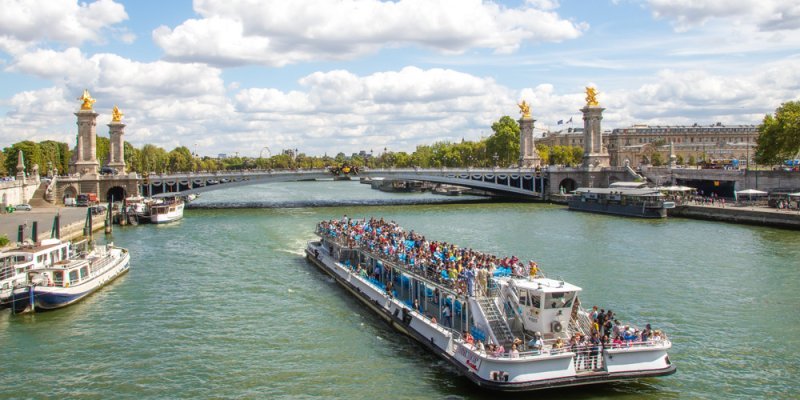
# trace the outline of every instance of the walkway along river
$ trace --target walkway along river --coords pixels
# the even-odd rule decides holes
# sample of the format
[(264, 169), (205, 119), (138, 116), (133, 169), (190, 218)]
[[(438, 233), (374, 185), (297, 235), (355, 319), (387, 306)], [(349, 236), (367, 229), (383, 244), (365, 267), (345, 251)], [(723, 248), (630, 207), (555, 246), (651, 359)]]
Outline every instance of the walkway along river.
[[(147, 398), (294, 398), (304, 396), (365, 399), (381, 394), (394, 398), (496, 398), (495, 394), (482, 392), (407, 337), (395, 332), (304, 259), (303, 250), (319, 220), (351, 215), (381, 216), (439, 239), (497, 254), (516, 254), (521, 260), (535, 259), (550, 274), (581, 283), (585, 305), (612, 308), (623, 320), (664, 328), (674, 343), (669, 357), (679, 368), (678, 374), (657, 379), (536, 393), (544, 398), (792, 398), (800, 391), (800, 368), (793, 350), (800, 346), (800, 315), (796, 311), (800, 273), (800, 234), (792, 231), (682, 219), (654, 221), (569, 212), (564, 207), (541, 204), (429, 205), (230, 210), (188, 210), (183, 221), (163, 226), (115, 227), (113, 242), (131, 249), (131, 273), (82, 302), (64, 310), (30, 316), (0, 315), (0, 341), (4, 353), (0, 397)], [(199, 201), (327, 199), (395, 198), (407, 195), (378, 192), (353, 182), (305, 183), (301, 182), (203, 194)]]

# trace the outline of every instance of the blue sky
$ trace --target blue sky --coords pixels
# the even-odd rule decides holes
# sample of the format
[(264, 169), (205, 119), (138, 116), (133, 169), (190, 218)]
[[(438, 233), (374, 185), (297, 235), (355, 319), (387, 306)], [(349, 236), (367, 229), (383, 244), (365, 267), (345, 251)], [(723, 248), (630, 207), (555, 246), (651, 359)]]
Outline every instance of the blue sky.
[(182, 144), (205, 154), (232, 153), (255, 155), (266, 145), (274, 152), (291, 147), (315, 155), (376, 149), (412, 151), (416, 145), (443, 140), (477, 139), (490, 133), (490, 124), (504, 115), (518, 116), (517, 102), (524, 99), (531, 103), (538, 133), (564, 128), (556, 123), (570, 118), (579, 123), (585, 85), (597, 86), (606, 129), (637, 124), (757, 124), (784, 101), (800, 99), (800, 6), (779, 0), (593, 0), (577, 1), (537, 0), (496, 2), (475, 0), (323, 1), (140, 1), (0, 0), (0, 119), (0, 147), (22, 140), (62, 140), (74, 145), (76, 99), (86, 87), (97, 100), (98, 133), (106, 135), (111, 108), (117, 104), (125, 114), (126, 140), (138, 146), (151, 142), (169, 149)]

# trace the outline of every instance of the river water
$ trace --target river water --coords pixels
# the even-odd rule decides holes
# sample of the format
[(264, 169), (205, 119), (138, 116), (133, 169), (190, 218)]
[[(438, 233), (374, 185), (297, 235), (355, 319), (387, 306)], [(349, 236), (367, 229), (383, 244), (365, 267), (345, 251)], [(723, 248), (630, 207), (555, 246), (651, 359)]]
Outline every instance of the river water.
[[(800, 392), (800, 315), (798, 309), (800, 274), (800, 232), (681, 219), (654, 221), (571, 212), (557, 205), (484, 203), (466, 204), (362, 205), (368, 203), (450, 200), (432, 195), (386, 194), (352, 182), (303, 182), (236, 188), (203, 194), (196, 204), (205, 205), (258, 202), (274, 207), (255, 209), (189, 209), (182, 221), (164, 226), (116, 227), (112, 241), (132, 251), (131, 272), (79, 304), (57, 311), (29, 316), (13, 316), (6, 310), (0, 313), (0, 398), (213, 398), (492, 399), (500, 396), (480, 390), (410, 339), (395, 332), (303, 258), (303, 248), (319, 219), (381, 216), (431, 237), (497, 254), (537, 260), (547, 276), (558, 276), (583, 288), (582, 303), (613, 309), (623, 320), (665, 330), (674, 342), (669, 358), (679, 367), (676, 375), (640, 381), (538, 392), (536, 398), (615, 399), (712, 398), (795, 398)], [(331, 207), (306, 207), (333, 200), (351, 204)], [(506, 398), (532, 398), (530, 394)]]

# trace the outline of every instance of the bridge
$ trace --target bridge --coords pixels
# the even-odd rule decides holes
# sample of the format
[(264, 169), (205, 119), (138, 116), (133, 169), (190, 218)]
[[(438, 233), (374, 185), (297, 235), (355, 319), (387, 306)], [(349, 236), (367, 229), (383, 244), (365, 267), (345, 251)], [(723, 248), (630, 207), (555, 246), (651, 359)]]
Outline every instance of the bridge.
[[(431, 169), (409, 168), (407, 169), (369, 169), (360, 171), (356, 174), (349, 174), (350, 178), (380, 178), (394, 180), (410, 180), (462, 186), (490, 192), (498, 196), (509, 197), (527, 200), (543, 200), (542, 188), (547, 188), (547, 177), (531, 168), (519, 169), (483, 169), (465, 168), (453, 169), (449, 168)], [(141, 194), (148, 196), (168, 192), (174, 192), (185, 195), (248, 185), (285, 182), (330, 179), (336, 177), (330, 171), (323, 169), (311, 170), (286, 170), (276, 171), (264, 170), (187, 173), (156, 175), (151, 174), (141, 185)]]

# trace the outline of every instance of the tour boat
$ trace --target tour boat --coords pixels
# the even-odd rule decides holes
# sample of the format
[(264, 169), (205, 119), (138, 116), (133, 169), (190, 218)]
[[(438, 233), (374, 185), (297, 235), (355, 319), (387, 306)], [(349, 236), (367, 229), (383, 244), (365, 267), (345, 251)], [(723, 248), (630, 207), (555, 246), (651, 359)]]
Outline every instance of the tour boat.
[(569, 201), (569, 209), (572, 210), (646, 218), (666, 218), (667, 210), (675, 207), (675, 203), (671, 201), (664, 201), (664, 195), (656, 188), (633, 188), (614, 187), (610, 188), (577, 188)]
[(46, 239), (34, 245), (26, 245), (0, 254), (0, 308), (7, 307), (10, 303), (14, 288), (27, 283), (27, 272), (33, 269), (42, 268), (71, 257), (73, 253), (72, 245), (68, 242), (63, 242), (58, 239)]
[[(463, 375), (480, 387), (499, 391), (510, 392), (593, 384), (667, 375), (676, 371), (667, 354), (672, 342), (659, 331), (649, 331), (651, 336), (634, 340), (633, 328), (623, 326), (626, 342), (605, 342), (592, 348), (577, 340), (574, 347), (563, 347), (558, 344), (592, 333), (591, 315), (581, 307), (578, 295), (582, 288), (557, 279), (551, 279), (534, 270), (532, 276), (490, 276), (484, 288), (478, 283), (469, 291), (457, 289), (424, 261), (407, 259), (422, 248), (419, 243), (402, 236), (376, 244), (365, 240), (361, 235), (331, 229), (328, 221), (318, 224), (316, 233), (321, 239), (307, 243), (306, 258), (395, 328), (415, 339), (424, 347), (453, 365)], [(355, 228), (363, 221), (347, 221)], [(482, 343), (493, 344), (494, 350), (487, 349)]]
[(180, 195), (173, 193), (166, 193), (153, 196), (154, 201), (148, 207), (150, 222), (155, 224), (166, 223), (178, 220), (183, 217), (184, 206), (184, 202)]
[(89, 252), (83, 252), (71, 258), (61, 260), (45, 266), (27, 271), (27, 284), (19, 285), (12, 291), (11, 308), (16, 313), (23, 313), (58, 309), (74, 303), (84, 298), (128, 271), (130, 257), (127, 250), (110, 244), (101, 247), (97, 247)]

